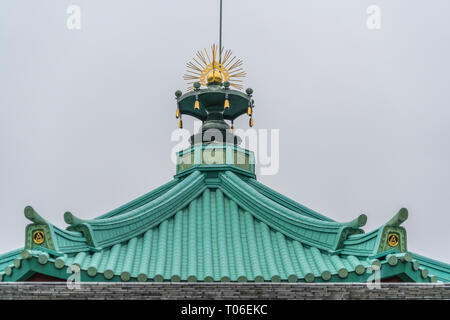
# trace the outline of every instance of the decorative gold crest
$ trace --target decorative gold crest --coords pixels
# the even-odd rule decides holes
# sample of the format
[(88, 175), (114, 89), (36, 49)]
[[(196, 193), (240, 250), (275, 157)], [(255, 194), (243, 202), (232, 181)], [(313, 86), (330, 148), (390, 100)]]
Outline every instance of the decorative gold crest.
[(44, 232), (40, 230), (35, 230), (32, 237), (33, 238), (33, 242), (38, 245), (42, 244), (45, 240), (45, 236)]
[(209, 55), (206, 49), (198, 51), (192, 61), (187, 63), (187, 70), (183, 78), (191, 85), (188, 89), (193, 90), (192, 83), (199, 82), (204, 86), (211, 83), (221, 83), (226, 81), (230, 82), (230, 85), (241, 91), (243, 87), (240, 83), (243, 81), (238, 78), (243, 78), (246, 74), (242, 67), (243, 61), (239, 59), (236, 60), (236, 56), (232, 56), (231, 50), (226, 50), (224, 54), (223, 47), (220, 53), (217, 45), (213, 44)]
[(395, 233), (391, 233), (389, 234), (387, 239), (389, 246), (394, 247), (396, 247), (399, 243), (399, 236)]

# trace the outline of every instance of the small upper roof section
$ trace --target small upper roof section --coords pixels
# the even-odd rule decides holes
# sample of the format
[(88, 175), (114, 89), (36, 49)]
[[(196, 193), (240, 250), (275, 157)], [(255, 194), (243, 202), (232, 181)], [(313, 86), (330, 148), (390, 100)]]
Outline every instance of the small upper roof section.
[[(234, 133), (233, 121), (240, 116), (245, 114), (249, 115), (249, 126), (253, 127), (253, 114), (254, 102), (252, 98), (253, 90), (248, 87), (245, 92), (239, 91), (243, 88), (241, 78), (245, 76), (242, 66), (242, 60), (234, 58), (230, 50), (226, 50), (223, 55), (223, 50), (218, 50), (217, 46), (212, 44), (210, 54), (206, 49), (198, 52), (191, 62), (187, 63), (188, 70), (183, 79), (190, 81), (190, 86), (184, 95), (179, 89), (175, 93), (177, 104), (176, 116), (179, 120), (179, 128), (183, 128), (182, 114), (192, 116), (204, 122), (198, 134), (191, 137), (191, 144), (215, 142), (233, 144), (239, 144), (241, 140)], [(231, 120), (231, 126), (224, 121)]]

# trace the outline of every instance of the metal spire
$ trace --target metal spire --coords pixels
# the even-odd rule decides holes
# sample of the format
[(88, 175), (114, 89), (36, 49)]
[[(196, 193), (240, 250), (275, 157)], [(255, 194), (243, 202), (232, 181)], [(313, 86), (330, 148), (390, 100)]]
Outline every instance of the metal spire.
[(222, 51), (222, 0), (220, 0), (220, 14), (219, 31), (219, 64), (221, 64), (222, 54), (221, 55)]

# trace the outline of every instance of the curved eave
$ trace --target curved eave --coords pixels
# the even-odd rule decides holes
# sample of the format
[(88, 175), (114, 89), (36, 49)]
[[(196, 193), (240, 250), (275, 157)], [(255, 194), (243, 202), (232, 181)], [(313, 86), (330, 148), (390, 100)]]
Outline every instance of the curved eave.
[(369, 256), (376, 253), (377, 244), (382, 230), (382, 228), (378, 228), (370, 232), (362, 234), (354, 235), (350, 235), (344, 242), (343, 247), (340, 252), (344, 254), (357, 254)]
[[(233, 120), (247, 112), (247, 109), (251, 99), (247, 94), (236, 90), (219, 88), (215, 90), (209, 89), (201, 89), (197, 91), (193, 91), (183, 94), (178, 100), (178, 104), (180, 113), (192, 116), (202, 121), (206, 120), (207, 114), (204, 105), (212, 106), (216, 105), (223, 106), (226, 95), (228, 95), (230, 106), (230, 108), (224, 111), (223, 115), (225, 120)], [(199, 110), (195, 110), (194, 106), (197, 95), (200, 107)]]
[[(90, 273), (84, 260), (92, 260), (92, 257), (86, 255), (81, 253), (69, 259), (65, 258), (56, 258), (43, 251), (27, 251), (22, 254), (23, 257), (16, 258), (14, 263), (0, 270), (0, 282), (6, 282), (25, 281), (34, 273), (39, 273), (65, 280), (73, 273), (66, 270), (76, 264), (80, 269), (80, 281), (85, 282), (111, 282), (128, 281), (151, 282), (174, 281), (174, 277), (158, 276), (143, 277), (131, 271), (116, 270), (107, 276), (106, 272)], [(408, 282), (435, 282), (438, 280), (436, 276), (431, 274), (428, 269), (422, 266), (415, 260), (410, 260), (405, 258), (405, 254), (401, 255), (395, 255), (396, 259), (387, 259), (372, 266), (366, 262), (363, 262), (364, 268), (358, 272), (355, 270), (351, 270), (343, 276), (343, 274), (335, 271), (330, 273), (326, 276), (317, 274), (307, 280), (303, 277), (301, 273), (286, 278), (286, 274), (281, 274), (256, 281), (246, 277), (238, 276), (238, 280), (225, 277), (221, 279), (212, 279), (207, 281), (220, 282), (257, 282), (261, 281), (268, 282), (368, 282), (374, 274), (371, 268), (376, 265), (380, 267), (380, 279), (384, 279), (396, 276)], [(176, 282), (180, 281), (185, 282), (193, 281), (198, 282), (206, 281), (202, 279), (182, 278), (176, 278)], [(123, 275), (127, 275), (125, 279)]]
[(61, 229), (53, 225), (54, 234), (56, 238), (58, 252), (65, 253), (69, 253), (92, 250), (92, 247), (89, 246), (86, 239), (81, 232), (77, 232), (66, 230)]
[(422, 265), (428, 269), (429, 269), (431, 273), (437, 276), (438, 280), (445, 282), (450, 282), (450, 264), (445, 263), (414, 253), (412, 253), (414, 258), (415, 259)]
[(0, 255), (0, 271), (4, 271), (3, 270), (6, 266), (11, 265), (16, 258), (20, 257), (20, 254), (23, 250), (23, 248), (18, 248), (20, 249), (13, 250), (4, 254)]

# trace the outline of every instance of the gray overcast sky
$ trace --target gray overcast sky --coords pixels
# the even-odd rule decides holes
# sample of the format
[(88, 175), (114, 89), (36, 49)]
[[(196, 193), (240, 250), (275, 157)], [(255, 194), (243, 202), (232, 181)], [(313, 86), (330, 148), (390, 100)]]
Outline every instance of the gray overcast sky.
[[(247, 77), (244, 85), (254, 88), (255, 106), (255, 128), (280, 128), (280, 170), (277, 175), (258, 177), (268, 186), (338, 221), (347, 221), (364, 212), (369, 218), (365, 230), (369, 231), (386, 222), (403, 206), (409, 209), (410, 217), (404, 225), (408, 232), (408, 250), (450, 263), (450, 167), (450, 102), (449, 78), (450, 36), (450, 1), (374, 0), (300, 0), (224, 0), (224, 45), (244, 60)], [(23, 246), (26, 221), (22, 209), (29, 204), (50, 221), (64, 228), (63, 213), (68, 210), (83, 218), (92, 218), (118, 206), (170, 180), (176, 172), (169, 153), (175, 143), (170, 141), (171, 132), (176, 128), (174, 90), (187, 88), (182, 76), (187, 62), (196, 50), (208, 46), (218, 38), (218, 0), (158, 0), (34, 1), (2, 0), (0, 6), (0, 252)], [(81, 30), (66, 29), (67, 8), (71, 3), (81, 7)], [(366, 8), (373, 3), (381, 8), (381, 30), (368, 30)], [(238, 125), (248, 126), (244, 116)]]

